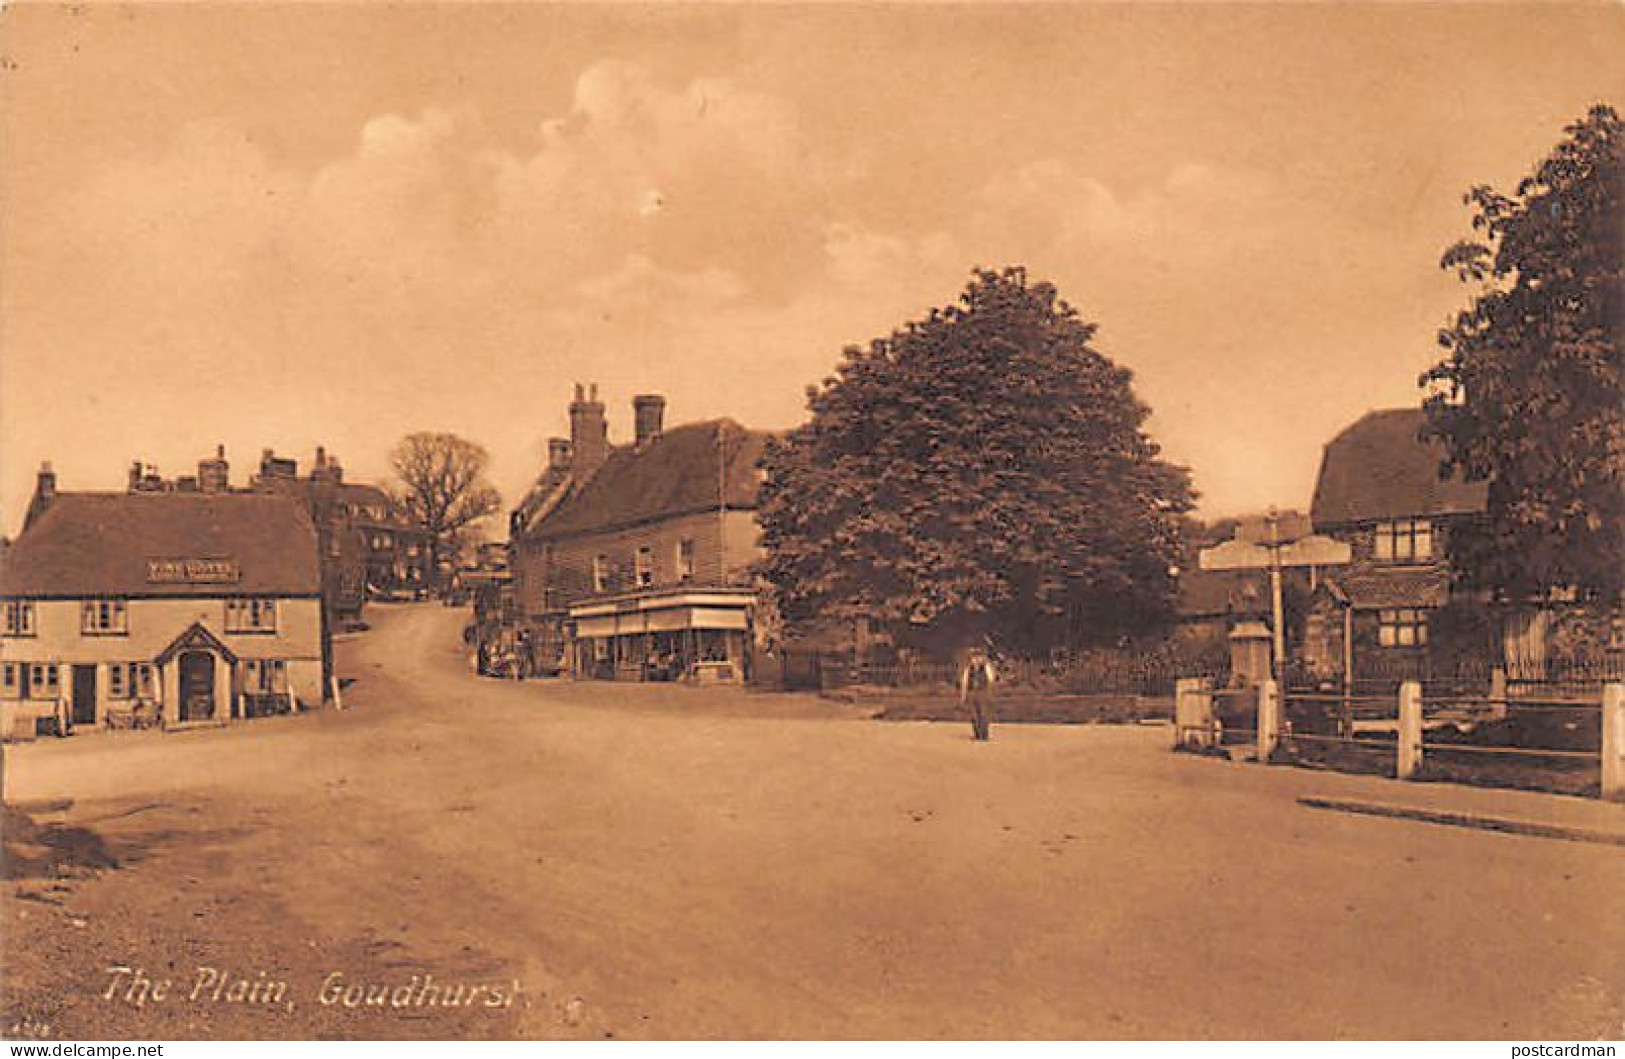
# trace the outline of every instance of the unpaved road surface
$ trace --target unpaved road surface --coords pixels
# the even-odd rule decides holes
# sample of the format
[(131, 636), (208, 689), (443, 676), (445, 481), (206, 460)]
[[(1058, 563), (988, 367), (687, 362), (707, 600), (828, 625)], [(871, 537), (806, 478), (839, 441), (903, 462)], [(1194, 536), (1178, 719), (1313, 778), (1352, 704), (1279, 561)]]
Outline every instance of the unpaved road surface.
[(1534, 807), (1593, 823), (1620, 809), (1584, 802), (1226, 763), (1169, 754), (1166, 728), (1006, 726), (978, 745), (961, 725), (876, 723), (820, 700), (727, 690), (501, 683), (473, 678), (457, 638), (463, 613), (429, 605), (377, 609), (375, 630), (341, 644), (347, 709), (189, 733), (107, 733), (7, 748), (8, 821), (3, 1013), (10, 1036), (91, 1037), (1344, 1037), (1589, 1038), (1625, 1032), (1625, 849), (1312, 811), (1295, 802), (1301, 794), (1423, 799), (1434, 805)]

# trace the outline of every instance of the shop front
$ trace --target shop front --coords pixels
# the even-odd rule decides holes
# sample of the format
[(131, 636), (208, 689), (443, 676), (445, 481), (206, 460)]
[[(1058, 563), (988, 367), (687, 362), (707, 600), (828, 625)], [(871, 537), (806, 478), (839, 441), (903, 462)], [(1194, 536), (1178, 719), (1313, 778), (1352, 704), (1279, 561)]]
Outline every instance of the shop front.
[(579, 678), (636, 681), (743, 682), (747, 677), (754, 594), (747, 590), (713, 590), (644, 594), (584, 603), (571, 608), (573, 673)]

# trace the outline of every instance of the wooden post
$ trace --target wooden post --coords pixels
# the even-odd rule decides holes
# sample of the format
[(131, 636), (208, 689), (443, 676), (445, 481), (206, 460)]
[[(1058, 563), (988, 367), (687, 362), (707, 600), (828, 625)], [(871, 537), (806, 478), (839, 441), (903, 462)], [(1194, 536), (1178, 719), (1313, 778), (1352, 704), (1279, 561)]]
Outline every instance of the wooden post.
[(1397, 775), (1399, 779), (1411, 779), (1416, 775), (1423, 761), (1422, 732), (1422, 687), (1418, 681), (1406, 681), (1401, 685), (1398, 702), (1398, 724)]
[(1604, 799), (1625, 801), (1625, 684), (1616, 682), (1605, 685), (1602, 698), (1601, 763), (1601, 795)]
[(1343, 611), (1343, 635), (1342, 639), (1343, 659), (1343, 699), (1339, 725), (1339, 734), (1343, 739), (1353, 739), (1352, 701), (1354, 692), (1353, 623), (1353, 607), (1351, 601), (1345, 601)]
[(1276, 680), (1267, 680), (1259, 683), (1257, 718), (1257, 753), (1259, 762), (1268, 764), (1278, 742), (1280, 727), (1280, 689)]
[(1496, 666), (1491, 669), (1491, 682), (1489, 696), (1491, 718), (1495, 720), (1504, 720), (1507, 716), (1507, 704), (1508, 692), (1506, 671), (1504, 667)]

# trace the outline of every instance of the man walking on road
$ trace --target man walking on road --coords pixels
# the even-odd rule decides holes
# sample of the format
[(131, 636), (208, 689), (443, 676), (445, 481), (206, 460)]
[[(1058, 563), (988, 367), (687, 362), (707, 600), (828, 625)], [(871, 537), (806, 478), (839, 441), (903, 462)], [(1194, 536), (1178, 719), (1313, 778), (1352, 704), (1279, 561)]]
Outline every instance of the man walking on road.
[(987, 651), (980, 646), (968, 650), (961, 666), (959, 680), (960, 700), (969, 713), (974, 741), (987, 741), (990, 736), (990, 705), (987, 700), (989, 692), (994, 680), (994, 667)]

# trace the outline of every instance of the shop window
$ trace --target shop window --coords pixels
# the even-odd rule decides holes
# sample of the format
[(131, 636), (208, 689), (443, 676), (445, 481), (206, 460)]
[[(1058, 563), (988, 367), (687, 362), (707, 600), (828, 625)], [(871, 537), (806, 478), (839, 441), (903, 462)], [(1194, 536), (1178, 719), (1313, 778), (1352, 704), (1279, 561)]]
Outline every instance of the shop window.
[(608, 574), (608, 556), (601, 554), (594, 557), (592, 564), (592, 583), (594, 592), (607, 592), (609, 579)]
[(693, 579), (695, 571), (695, 549), (693, 540), (686, 538), (679, 540), (676, 549), (676, 573), (679, 581), (689, 581)]
[(1418, 562), (1433, 559), (1433, 529), (1431, 521), (1424, 519), (1408, 519), (1378, 523), (1376, 527), (1373, 553), (1374, 559), (1401, 562)]
[(81, 608), (81, 634), (92, 635), (128, 635), (128, 621), (126, 600), (110, 598), (83, 601)]
[(275, 598), (250, 597), (228, 599), (226, 606), (226, 632), (233, 633), (275, 632), (277, 627), (277, 611)]
[(1378, 633), (1380, 647), (1403, 647), (1422, 646), (1427, 643), (1427, 629), (1426, 614), (1424, 610), (1412, 608), (1380, 610)]
[(0, 628), (4, 635), (10, 637), (29, 637), (35, 635), (35, 603), (31, 600), (7, 600), (3, 605), (3, 624)]
[(637, 586), (644, 587), (653, 585), (655, 577), (653, 551), (649, 546), (638, 547), (635, 556), (635, 573)]

